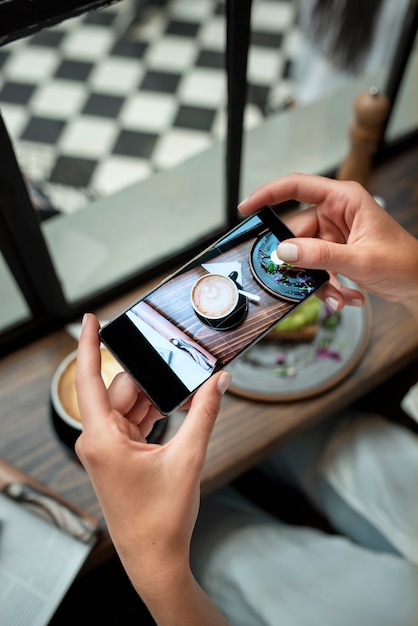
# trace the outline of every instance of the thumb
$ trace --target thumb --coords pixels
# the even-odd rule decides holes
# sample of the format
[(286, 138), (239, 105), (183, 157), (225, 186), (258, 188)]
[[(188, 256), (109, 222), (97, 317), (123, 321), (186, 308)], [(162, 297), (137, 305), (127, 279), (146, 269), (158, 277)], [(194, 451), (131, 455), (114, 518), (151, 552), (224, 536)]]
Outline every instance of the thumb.
[[(319, 291), (317, 295), (335, 310), (339, 310), (347, 304), (354, 306), (363, 306), (366, 301), (361, 289), (369, 290), (370, 286), (365, 275), (365, 269), (368, 265), (367, 258), (368, 254), (363, 254), (361, 245), (354, 248), (354, 245), (336, 243), (318, 239), (304, 238), (296, 238), (291, 241), (287, 240), (277, 246), (277, 254), (282, 260), (307, 269), (323, 269), (329, 272), (331, 276), (330, 282)], [(360, 289), (345, 286), (340, 282), (338, 275), (344, 276), (358, 285)]]
[(354, 249), (353, 245), (336, 243), (314, 238), (292, 238), (292, 241), (287, 240), (279, 244), (277, 248), (277, 254), (280, 259), (289, 263), (294, 264), (307, 269), (324, 269), (336, 274), (340, 273), (355, 281), (361, 276), (361, 270), (365, 267), (360, 245)]
[(222, 371), (212, 376), (204, 385), (202, 385), (198, 390), (193, 397), (191, 406), (176, 436), (177, 443), (182, 450), (194, 450), (194, 453), (198, 452), (203, 464), (206, 455), (206, 451), (220, 407), (222, 397), (229, 385), (231, 380), (231, 373)]

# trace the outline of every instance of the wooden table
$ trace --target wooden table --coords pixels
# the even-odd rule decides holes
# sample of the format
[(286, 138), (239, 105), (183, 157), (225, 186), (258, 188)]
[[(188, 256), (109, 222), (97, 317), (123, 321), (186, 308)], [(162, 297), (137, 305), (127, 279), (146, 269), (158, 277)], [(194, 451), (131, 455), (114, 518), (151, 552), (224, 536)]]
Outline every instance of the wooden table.
[[(202, 480), (202, 491), (204, 495), (223, 485), (252, 467), (286, 440), (312, 424), (347, 406), (404, 368), (416, 368), (418, 377), (418, 331), (412, 318), (402, 306), (371, 297), (373, 322), (370, 342), (365, 355), (354, 371), (337, 386), (326, 393), (307, 400), (274, 404), (251, 401), (227, 394), (224, 398), (222, 408), (210, 443)], [(9, 355), (0, 362), (0, 456), (91, 514), (101, 518), (99, 505), (84, 470), (57, 438), (51, 424), (49, 413), (49, 389), (53, 373), (60, 361), (76, 347), (76, 341), (62, 329)], [(418, 145), (378, 166), (370, 190), (386, 200), (387, 210), (418, 237), (418, 186), (417, 179)], [(100, 319), (107, 319), (135, 300), (148, 285), (96, 311)], [(102, 520), (101, 542), (94, 554), (97, 562), (114, 554)], [(176, 413), (169, 421), (164, 439), (170, 438), (179, 426), (180, 416)]]

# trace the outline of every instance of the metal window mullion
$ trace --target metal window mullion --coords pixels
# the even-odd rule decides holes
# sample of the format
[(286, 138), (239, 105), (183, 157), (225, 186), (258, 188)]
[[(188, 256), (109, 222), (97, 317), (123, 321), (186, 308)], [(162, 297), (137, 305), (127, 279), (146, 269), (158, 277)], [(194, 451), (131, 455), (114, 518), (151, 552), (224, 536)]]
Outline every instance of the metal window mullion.
[(40, 221), (30, 200), (25, 183), (16, 159), (13, 147), (2, 117), (0, 113), (0, 152), (1, 156), (0, 175), (0, 249), (34, 316), (46, 315), (47, 317), (62, 318), (68, 315), (70, 307), (65, 298), (40, 227)]
[(377, 154), (381, 153), (386, 143), (385, 134), (395, 107), (396, 100), (404, 77), (407, 66), (410, 61), (411, 55), (417, 34), (418, 22), (418, 0), (410, 0), (408, 8), (404, 19), (404, 23), (399, 36), (397, 48), (391, 63), (391, 68), (384, 91), (390, 102), (390, 109), (382, 129), (381, 139), (377, 150)]
[(239, 221), (237, 206), (240, 199), (240, 186), (242, 151), (244, 127), (244, 118), (247, 90), (247, 65), (251, 28), (251, 14), (252, 0), (226, 0), (226, 61), (227, 83), (227, 130), (226, 153), (226, 213), (229, 227), (236, 225)]

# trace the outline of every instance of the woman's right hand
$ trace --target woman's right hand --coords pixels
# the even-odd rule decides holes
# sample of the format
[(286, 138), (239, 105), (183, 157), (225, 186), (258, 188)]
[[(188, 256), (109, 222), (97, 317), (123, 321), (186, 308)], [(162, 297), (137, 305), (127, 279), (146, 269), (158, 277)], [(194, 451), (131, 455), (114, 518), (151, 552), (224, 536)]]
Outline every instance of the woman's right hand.
[(297, 238), (282, 242), (277, 249), (277, 254), (282, 260), (307, 268), (326, 269), (332, 276), (330, 283), (321, 290), (321, 297), (326, 300), (337, 310), (348, 304), (360, 307), (364, 302), (364, 294), (359, 290), (347, 289), (338, 281), (337, 273), (352, 280), (362, 289), (391, 301), (402, 302), (418, 320), (418, 240), (409, 233), (381, 206), (372, 197), (360, 184), (350, 181), (339, 181), (319, 176), (295, 173), (261, 186), (239, 205), (239, 211), (244, 215), (250, 215), (265, 206), (293, 199), (313, 206), (292, 215), (285, 221)]

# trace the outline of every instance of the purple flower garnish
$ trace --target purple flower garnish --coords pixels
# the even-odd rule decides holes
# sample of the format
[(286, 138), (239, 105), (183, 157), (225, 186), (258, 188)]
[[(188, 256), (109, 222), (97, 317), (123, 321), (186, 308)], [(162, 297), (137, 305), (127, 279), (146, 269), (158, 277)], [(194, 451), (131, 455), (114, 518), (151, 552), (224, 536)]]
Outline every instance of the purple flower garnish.
[(325, 347), (319, 347), (316, 351), (316, 356), (320, 359), (329, 358), (335, 360), (341, 360), (341, 355), (338, 351), (330, 349), (331, 348)]
[(287, 356), (286, 353), (282, 352), (278, 354), (276, 358), (276, 364), (279, 365), (283, 365), (285, 364), (287, 360)]

